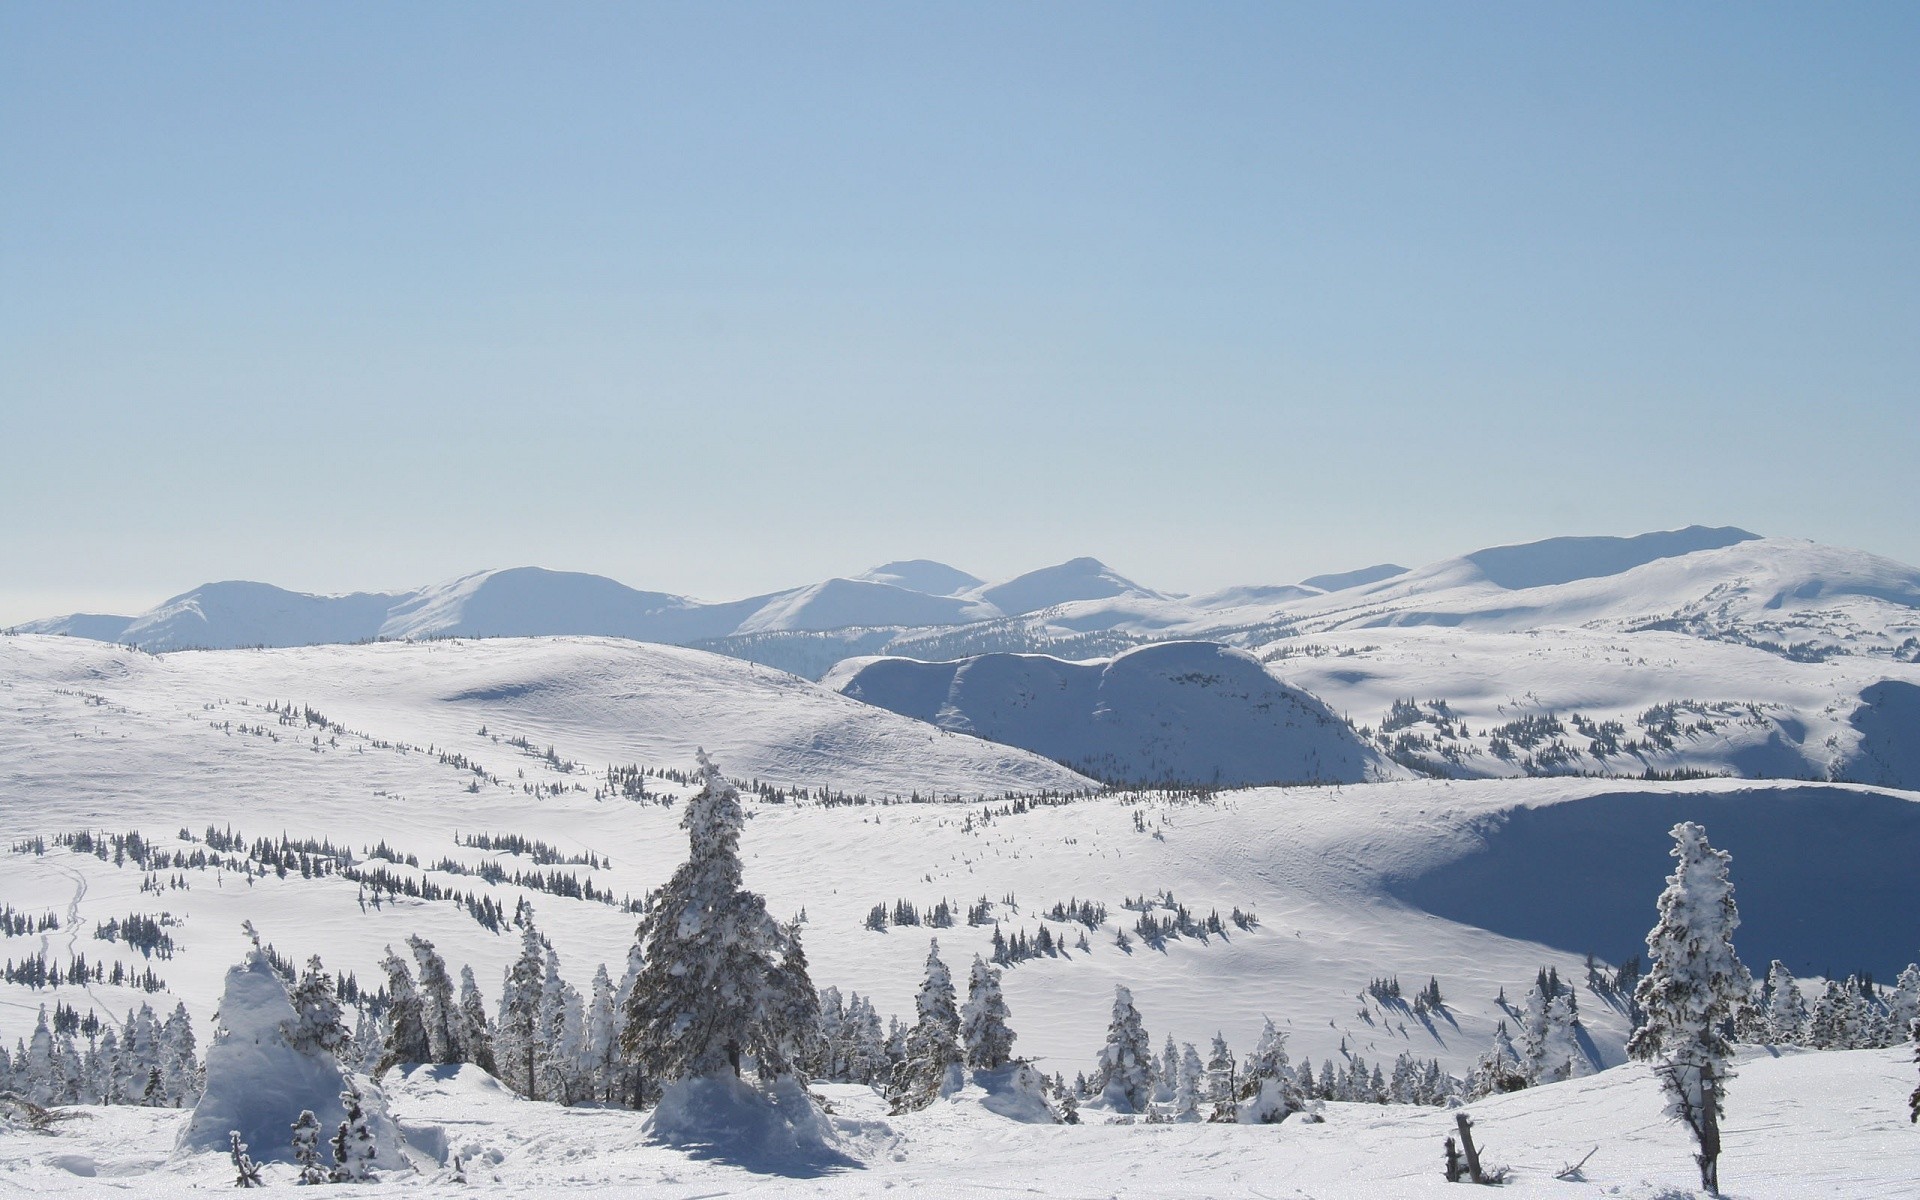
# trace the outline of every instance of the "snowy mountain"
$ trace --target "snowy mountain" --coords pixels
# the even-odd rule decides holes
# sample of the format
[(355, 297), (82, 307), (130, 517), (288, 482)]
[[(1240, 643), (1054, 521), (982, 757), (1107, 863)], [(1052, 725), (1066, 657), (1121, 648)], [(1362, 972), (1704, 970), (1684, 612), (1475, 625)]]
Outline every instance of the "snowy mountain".
[(1236, 786), (1269, 783), (1354, 782), (1396, 776), (1397, 769), (1312, 696), (1275, 680), (1253, 656), (1210, 643), (1160, 643), (1102, 660), (1070, 662), (1043, 655), (987, 655), (956, 662), (928, 663), (902, 658), (853, 659), (840, 664), (822, 681), (849, 696), (937, 726), (1034, 751), (1099, 779), (1128, 784), (1198, 784)]
[(1021, 575), (1001, 583), (977, 590), (977, 595), (1008, 616), (1018, 616), (1076, 601), (1103, 600), (1115, 597), (1158, 598), (1158, 594), (1127, 580), (1094, 558), (1083, 557)]
[(956, 596), (985, 586), (985, 581), (948, 565), (927, 559), (915, 559), (887, 563), (856, 575), (855, 579), (886, 584), (931, 596)]

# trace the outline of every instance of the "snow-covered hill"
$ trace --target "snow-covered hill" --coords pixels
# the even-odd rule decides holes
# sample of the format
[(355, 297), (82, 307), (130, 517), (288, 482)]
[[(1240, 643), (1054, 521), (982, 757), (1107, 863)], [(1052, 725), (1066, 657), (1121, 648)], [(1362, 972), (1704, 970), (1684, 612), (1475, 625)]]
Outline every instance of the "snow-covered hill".
[(1210, 643), (1169, 642), (1143, 647), (1109, 659), (1074, 662), (1038, 655), (989, 655), (956, 662), (926, 663), (904, 658), (853, 659), (842, 663), (822, 681), (849, 696), (948, 729), (1031, 750), (1096, 777), (1118, 783), (1235, 786), (1269, 783), (1358, 782), (1401, 773), (1313, 696), (1275, 680), (1253, 656)]
[[(1660, 831), (1689, 816), (1734, 850), (1744, 952), (1758, 963), (1780, 956), (1800, 972), (1869, 970), (1886, 979), (1920, 946), (1920, 920), (1886, 890), (1920, 854), (1920, 802), (1908, 794), (1826, 785), (1532, 779), (1406, 782), (1225, 792), (1207, 799), (1122, 794), (1076, 800), (897, 805), (754, 801), (744, 846), (750, 882), (779, 914), (807, 912), (806, 944), (817, 981), (871, 994), (887, 1013), (909, 1008), (931, 933), (952, 964), (988, 949), (993, 926), (867, 929), (874, 904), (986, 901), (1007, 934), (1049, 927), (1065, 949), (1012, 967), (1006, 987), (1023, 1049), (1072, 1076), (1098, 1048), (1114, 983), (1132, 986), (1155, 1036), (1201, 1041), (1217, 1029), (1245, 1049), (1268, 1012), (1294, 1033), (1296, 1053), (1389, 1060), (1403, 1051), (1464, 1071), (1508, 1014), (1494, 1001), (1501, 988), (1522, 989), (1545, 964), (1578, 981), (1583, 954), (1629, 955), (1668, 865)], [(381, 900), (344, 878), (186, 870), (155, 888), (144, 870), (52, 844), (57, 833), (138, 831), (155, 846), (192, 852), (209, 824), (255, 838), (329, 839), (368, 865), (513, 905), (529, 897), (573, 977), (624, 960), (634, 918), (616, 906), (474, 876), (480, 864), (585, 877), (617, 899), (659, 885), (685, 852), (673, 779), (640, 775), (648, 800), (631, 799), (614, 767), (684, 765), (700, 740), (736, 775), (849, 792), (974, 793), (1075, 783), (1051, 762), (859, 704), (799, 680), (695, 652), (590, 640), (451, 642), (151, 656), (68, 638), (0, 637), (0, 845), (47, 837), (47, 850), (0, 856), (0, 904), (62, 918), (58, 931), (4, 939), (0, 959), (43, 950), (149, 966), (205, 1021), (250, 918), (281, 951), (374, 978), (382, 947), (417, 932), (495, 982), (516, 947), (450, 900)], [(1258, 923), (1120, 948), (1145, 896), (1158, 914), (1251, 911)], [(96, 921), (167, 910), (180, 949), (164, 963), (89, 936)], [(1431, 1025), (1355, 997), (1370, 978), (1440, 979), (1450, 1007)], [(461, 843), (473, 832), (510, 833), (609, 860), (597, 868), (550, 866)], [(1569, 889), (1528, 906), (1493, 902), (1485, 881), (1563, 869)], [(1601, 1062), (1619, 1062), (1625, 1019), (1599, 995), (1583, 995), (1582, 1011)], [(47, 992), (0, 985), (0, 1037), (25, 1034)], [(97, 984), (58, 997), (115, 1014), (150, 996)], [(1108, 913), (1093, 929), (1045, 914), (1068, 899), (1095, 899)], [(367, 862), (379, 844), (397, 861)]]

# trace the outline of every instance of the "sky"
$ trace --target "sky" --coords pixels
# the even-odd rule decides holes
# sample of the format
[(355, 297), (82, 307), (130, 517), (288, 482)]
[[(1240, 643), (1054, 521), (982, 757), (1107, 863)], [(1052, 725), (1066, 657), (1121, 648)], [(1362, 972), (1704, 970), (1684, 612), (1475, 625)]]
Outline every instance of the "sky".
[(536, 563), (714, 599), (764, 592), (907, 557), (935, 557), (990, 579), (1088, 553), (1149, 586), (1185, 591), (1445, 556), (1540, 537), (1727, 523), (1920, 561), (1920, 5), (948, 4), (0, 3), (0, 623), (78, 610), (135, 612), (204, 581), (249, 577), (307, 591), (397, 590), (489, 567)]

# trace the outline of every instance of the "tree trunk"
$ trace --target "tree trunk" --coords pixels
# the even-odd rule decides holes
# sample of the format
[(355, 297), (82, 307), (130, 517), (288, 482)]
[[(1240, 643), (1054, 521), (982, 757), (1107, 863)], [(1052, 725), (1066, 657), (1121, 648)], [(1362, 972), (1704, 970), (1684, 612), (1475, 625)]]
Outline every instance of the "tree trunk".
[(1714, 1093), (1715, 1078), (1711, 1063), (1701, 1067), (1701, 1105), (1699, 1130), (1700, 1152), (1697, 1157), (1701, 1172), (1703, 1186), (1711, 1195), (1718, 1196), (1717, 1159), (1721, 1149), (1718, 1122), (1718, 1105)]

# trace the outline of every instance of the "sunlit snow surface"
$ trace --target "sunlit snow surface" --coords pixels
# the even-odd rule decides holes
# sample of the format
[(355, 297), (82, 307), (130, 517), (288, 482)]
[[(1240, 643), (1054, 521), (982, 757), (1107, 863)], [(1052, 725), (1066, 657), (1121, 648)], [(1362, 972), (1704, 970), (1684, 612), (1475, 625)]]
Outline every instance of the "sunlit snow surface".
[[(1674, 785), (1576, 779), (1437, 781), (1225, 792), (1207, 801), (1109, 796), (1003, 815), (1004, 801), (840, 806), (749, 801), (746, 878), (780, 915), (802, 912), (815, 982), (872, 995), (883, 1014), (909, 1011), (929, 930), (863, 928), (874, 903), (991, 900), (1004, 929), (1033, 932), (1053, 902), (1088, 897), (1109, 907), (1103, 928), (1059, 956), (1015, 965), (1005, 979), (1019, 1051), (1068, 1076), (1092, 1067), (1116, 981), (1132, 987), (1152, 1036), (1202, 1043), (1218, 1029), (1243, 1053), (1269, 1014), (1315, 1064), (1351, 1051), (1387, 1068), (1402, 1050), (1463, 1073), (1504, 1018), (1495, 994), (1518, 997), (1544, 964), (1578, 982), (1585, 950), (1611, 955), (1637, 904), (1649, 924), (1664, 859), (1658, 824), (1703, 814), (1716, 841), (1735, 847), (1736, 894), (1754, 918), (1741, 950), (1757, 966), (1794, 941), (1769, 914), (1825, 887), (1894, 946), (1920, 947), (1913, 907), (1874, 899), (1887, 881), (1823, 854), (1776, 854), (1782, 810), (1807, 800), (1809, 785), (1718, 781)], [(585, 638), (145, 655), (72, 638), (0, 637), (0, 842), (73, 830), (139, 830), (164, 845), (214, 823), (253, 837), (329, 838), (362, 852), (382, 840), (403, 855), (532, 869), (529, 860), (459, 847), (455, 832), (516, 833), (612, 860), (591, 873), (597, 886), (636, 896), (662, 881), (685, 852), (678, 807), (593, 796), (609, 763), (685, 767), (701, 743), (736, 777), (870, 794), (992, 795), (1082, 782), (1045, 759), (901, 718), (754, 665), (695, 652)], [(1444, 1113), (1334, 1106), (1327, 1126), (1034, 1129), (967, 1107), (889, 1119), (848, 1152), (865, 1165), (814, 1179), (789, 1179), (643, 1145), (639, 1115), (530, 1105), (458, 1080), (460, 1087), (398, 1089), (392, 1108), (425, 1147), (475, 1147), (473, 1176), (525, 1189), (613, 1184), (664, 1196), (838, 1193), (904, 1187), (933, 1194), (1393, 1196), (1436, 1188)], [(351, 882), (187, 871), (188, 888), (143, 893), (138, 870), (57, 848), (44, 855), (0, 853), (0, 903), (62, 917), (60, 931), (6, 940), (0, 958), (45, 951), (154, 968), (169, 990), (0, 988), (0, 1032), (11, 1044), (55, 999), (116, 1016), (140, 1001), (188, 1003), (205, 1046), (225, 970), (242, 956), (245, 918), (282, 952), (375, 980), (382, 948), (419, 932), (454, 964), (471, 963), (491, 999), (517, 945), (445, 902), (366, 906)], [(1915, 1076), (1898, 1051), (1755, 1061), (1733, 1087), (1725, 1180), (1734, 1195), (1910, 1195), (1920, 1144), (1901, 1103)], [(1476, 1106), (1490, 1159), (1514, 1165), (1538, 1195), (1577, 1194), (1542, 1177), (1600, 1143), (1588, 1177), (1637, 1197), (1686, 1186), (1693, 1172), (1682, 1133), (1666, 1125), (1643, 1068), (1634, 1067)], [(165, 1166), (180, 1117), (124, 1108), (87, 1111), (49, 1138), (8, 1133), (0, 1151), (0, 1187), (105, 1187), (110, 1172), (142, 1170), (136, 1194), (229, 1182), (217, 1155)], [(1528, 913), (1474, 912), (1473, 871), (1491, 855), (1557, 862), (1588, 812), (1630, 805), (1654, 839), (1616, 872), (1567, 868), (1568, 891)], [(572, 980), (624, 961), (635, 920), (604, 904), (530, 894)], [(1126, 898), (1169, 891), (1194, 911), (1252, 909), (1260, 923), (1210, 939), (1117, 947)], [(1865, 813), (1856, 841), (1920, 862), (1920, 806), (1911, 794), (1822, 784), (1820, 794)], [(177, 916), (178, 955), (162, 962), (91, 937), (95, 921), (165, 910)], [(1429, 1022), (1358, 998), (1369, 978), (1440, 979), (1449, 1008)], [(1620, 1063), (1625, 1020), (1583, 991), (1581, 1011), (1603, 1066)], [(938, 932), (950, 965), (986, 950), (992, 929), (962, 925)], [(1794, 963), (1796, 971), (1891, 969), (1835, 937), (1835, 962)], [(315, 709), (348, 732), (280, 721), (268, 702)], [(521, 890), (436, 872), (447, 886), (491, 891), (510, 911)], [(870, 1095), (829, 1090), (848, 1118), (879, 1119)]]
[[(423, 1147), (408, 1195), (583, 1194), (617, 1197), (823, 1196), (1044, 1197), (1306, 1197), (1328, 1200), (1461, 1196), (1463, 1187), (1441, 1179), (1441, 1142), (1453, 1129), (1452, 1113), (1437, 1109), (1330, 1104), (1323, 1125), (1290, 1120), (1278, 1126), (1148, 1125), (1034, 1126), (995, 1117), (969, 1092), (920, 1113), (886, 1118), (871, 1091), (843, 1086), (821, 1088), (839, 1113), (865, 1130), (845, 1142), (849, 1164), (824, 1167), (796, 1162), (763, 1174), (723, 1159), (694, 1157), (647, 1141), (644, 1114), (528, 1103), (473, 1079), (416, 1076), (393, 1085), (395, 1109)], [(1912, 1196), (1920, 1134), (1903, 1116), (1913, 1068), (1901, 1050), (1770, 1054), (1746, 1053), (1729, 1093), (1721, 1176), (1727, 1196), (1760, 1199), (1906, 1200)], [(1513, 1181), (1499, 1196), (1550, 1198), (1586, 1196), (1670, 1200), (1699, 1195), (1687, 1134), (1665, 1119), (1650, 1070), (1631, 1064), (1596, 1076), (1477, 1102), (1469, 1108), (1486, 1163), (1511, 1167)], [(82, 1108), (50, 1136), (0, 1131), (0, 1193), (168, 1196), (231, 1185), (231, 1172), (221, 1156), (168, 1157), (179, 1113), (132, 1108)], [(1591, 1152), (1580, 1182), (1559, 1182), (1552, 1175)], [(441, 1156), (462, 1156), (467, 1185), (453, 1183)], [(269, 1165), (268, 1184), (291, 1185), (290, 1168)]]

